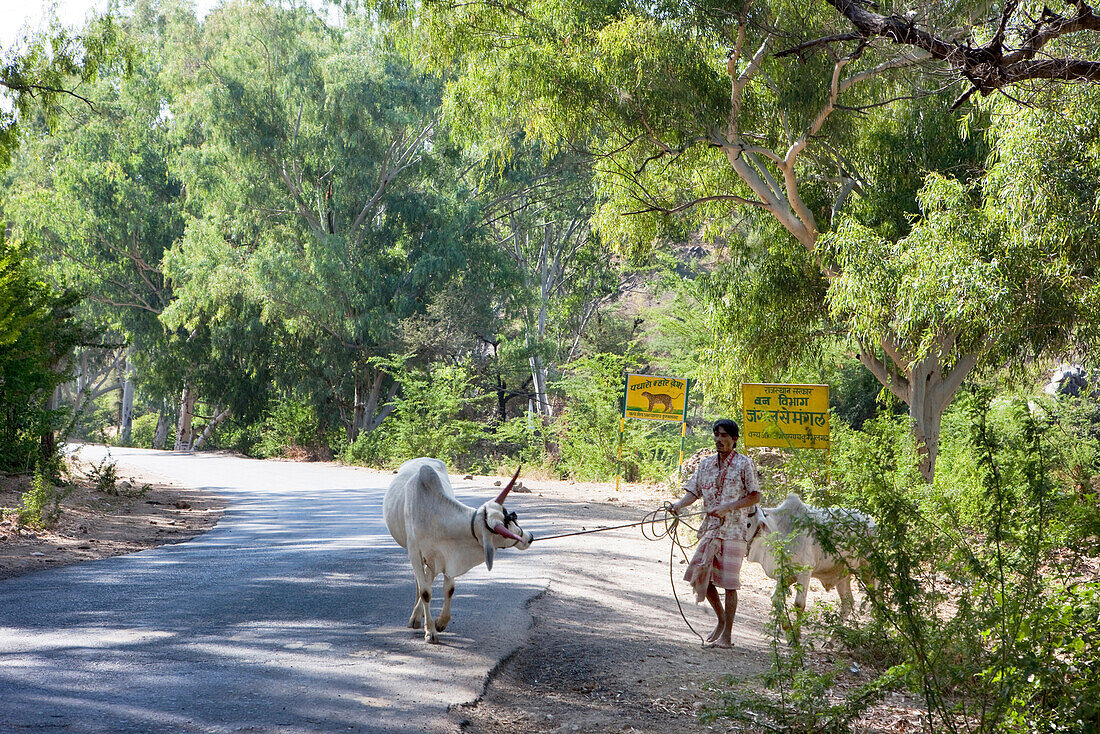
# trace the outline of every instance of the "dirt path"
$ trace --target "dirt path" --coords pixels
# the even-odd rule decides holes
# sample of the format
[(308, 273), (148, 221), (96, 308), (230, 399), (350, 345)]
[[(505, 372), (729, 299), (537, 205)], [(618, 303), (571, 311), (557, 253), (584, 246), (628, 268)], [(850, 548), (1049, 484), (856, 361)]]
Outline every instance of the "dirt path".
[[(528, 644), (498, 667), (480, 700), (455, 712), (464, 733), (487, 734), (510, 727), (527, 732), (697, 732), (726, 731), (725, 724), (703, 725), (696, 719), (701, 707), (716, 700), (713, 688), (729, 676), (744, 679), (767, 669), (768, 639), (762, 634), (771, 584), (755, 566), (745, 568), (734, 633), (734, 650), (705, 649), (680, 615), (670, 577), (670, 540), (646, 541), (638, 527), (549, 541), (558, 557), (557, 572), (546, 593), (534, 600), (530, 609), (535, 620)], [(562, 525), (580, 527), (591, 521), (595, 505), (621, 523), (636, 521), (667, 499), (657, 489), (628, 485), (616, 494), (612, 486), (531, 481), (528, 486), (538, 494), (565, 501)], [(681, 579), (685, 565), (678, 554), (671, 563), (676, 592), (689, 622), (704, 636), (715, 626), (709, 606), (695, 604), (689, 586)]]
[[(111, 487), (100, 489), (83, 473), (85, 466), (73, 476), (72, 484), (64, 488), (59, 522), (47, 529), (25, 527), (6, 514), (0, 521), (0, 580), (31, 572), (140, 551), (166, 544), (183, 542), (213, 528), (223, 513), (224, 503), (217, 495), (173, 485), (156, 476), (135, 476), (124, 471)], [(11, 513), (20, 505), (23, 493), (32, 485), (29, 477), (0, 477), (0, 507)]]

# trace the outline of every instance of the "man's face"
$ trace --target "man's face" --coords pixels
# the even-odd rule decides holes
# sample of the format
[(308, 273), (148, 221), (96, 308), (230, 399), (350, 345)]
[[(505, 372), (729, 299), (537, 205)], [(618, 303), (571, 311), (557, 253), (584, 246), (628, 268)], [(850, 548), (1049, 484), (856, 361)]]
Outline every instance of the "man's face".
[(720, 427), (714, 430), (714, 438), (716, 450), (720, 453), (725, 454), (730, 453), (735, 447), (736, 441), (724, 428)]

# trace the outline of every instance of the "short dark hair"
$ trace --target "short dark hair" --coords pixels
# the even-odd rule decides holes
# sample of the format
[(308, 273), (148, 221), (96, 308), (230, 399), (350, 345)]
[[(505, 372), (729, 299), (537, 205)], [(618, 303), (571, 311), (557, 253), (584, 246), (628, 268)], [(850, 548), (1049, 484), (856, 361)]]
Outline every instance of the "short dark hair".
[(739, 426), (735, 421), (723, 418), (718, 420), (713, 424), (712, 431), (716, 432), (721, 428), (730, 436), (735, 439), (739, 438)]

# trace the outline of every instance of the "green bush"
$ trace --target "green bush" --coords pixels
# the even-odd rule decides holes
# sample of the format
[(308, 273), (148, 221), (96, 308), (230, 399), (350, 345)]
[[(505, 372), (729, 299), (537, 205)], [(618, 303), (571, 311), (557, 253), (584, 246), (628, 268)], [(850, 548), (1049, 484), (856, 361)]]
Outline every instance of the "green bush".
[(382, 466), (420, 456), (429, 456), (441, 459), (450, 466), (464, 470), (471, 468), (477, 461), (471, 453), (474, 446), (487, 436), (480, 422), (465, 418), (463, 414), (472, 401), (471, 375), (465, 367), (454, 365), (433, 365), (426, 369), (408, 368), (396, 364), (393, 368), (401, 385), (400, 394), (393, 400), (393, 411), (377, 430), (360, 432), (356, 439), (343, 453), (342, 457), (346, 462)]
[(147, 413), (133, 418), (131, 430), (131, 438), (130, 445), (135, 447), (144, 448), (152, 448), (159, 416), (152, 413)]
[[(609, 354), (600, 354), (571, 363), (564, 378), (555, 386), (565, 394), (566, 407), (553, 427), (559, 448), (558, 467), (562, 473), (583, 481), (608, 481), (616, 476), (619, 469), (620, 433), (624, 376), (629, 367), (626, 357)], [(680, 456), (681, 436), (679, 423), (661, 424), (652, 421), (630, 420), (626, 424), (622, 437), (622, 476), (627, 481), (664, 480), (675, 470)]]
[(52, 526), (59, 518), (61, 513), (60, 504), (67, 494), (53, 485), (42, 471), (36, 471), (33, 478), (31, 488), (24, 493), (19, 506), (15, 509), (14, 514), (17, 520), (21, 524), (36, 528), (46, 528)]
[[(717, 705), (704, 710), (701, 719), (707, 723), (722, 718), (737, 719), (752, 730), (776, 731), (791, 734), (847, 734), (858, 719), (899, 682), (899, 669), (893, 669), (866, 684), (850, 689), (843, 695), (837, 695), (835, 685), (844, 667), (838, 664), (820, 673), (808, 664), (819, 633), (830, 634), (838, 628), (835, 624), (813, 624), (815, 634), (804, 634), (806, 619), (792, 608), (786, 595), (774, 595), (767, 633), (770, 639), (768, 671), (760, 676), (762, 689), (746, 686), (745, 682), (729, 678), (720, 693)], [(789, 537), (774, 536), (768, 539), (779, 576), (793, 577), (798, 571), (789, 550), (793, 532)]]
[(278, 401), (264, 413), (261, 423), (259, 438), (252, 450), (254, 454), (263, 457), (280, 457), (292, 452), (303, 453), (310, 458), (328, 458), (330, 454), (327, 442), (324, 438), (316, 408), (293, 398), (285, 398)]
[[(502, 460), (511, 460), (529, 469), (537, 467), (548, 468), (548, 430), (539, 419), (521, 417), (506, 421), (495, 427), (491, 434), (486, 437), (485, 442), (490, 445), (493, 454)], [(497, 467), (485, 466), (488, 471)]]
[(1067, 434), (1088, 433), (1083, 425), (1059, 426), (1024, 399), (994, 399), (980, 390), (962, 398), (945, 421), (949, 426), (934, 487), (922, 482), (916, 470), (917, 458), (905, 421), (881, 417), (844, 436), (834, 449), (835, 494), (871, 513), (878, 522), (878, 535), (862, 549), (879, 584), (869, 592), (876, 625), (894, 638), (905, 659), (895, 668), (927, 703), (930, 730), (980, 732), (1097, 731), (1100, 675), (1096, 664), (1100, 643), (1096, 602), (1100, 581), (1083, 570), (1082, 556), (1096, 554), (1097, 506), (1094, 498), (1079, 491), (1081, 473), (1092, 471), (1094, 456), (1089, 450), (1064, 448)]
[(348, 445), (340, 456), (341, 461), (349, 464), (382, 467), (392, 463), (392, 443), (385, 441), (384, 426), (382, 430), (368, 431), (361, 431), (354, 441)]

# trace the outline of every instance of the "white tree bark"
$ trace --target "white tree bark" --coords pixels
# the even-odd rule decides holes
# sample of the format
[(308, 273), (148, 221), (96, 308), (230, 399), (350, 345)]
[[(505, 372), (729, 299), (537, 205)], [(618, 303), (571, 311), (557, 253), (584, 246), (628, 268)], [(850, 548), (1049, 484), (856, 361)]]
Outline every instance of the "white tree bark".
[(387, 374), (381, 370), (375, 370), (372, 375), (368, 375), (366, 379), (356, 381), (354, 393), (354, 404), (352, 417), (347, 430), (349, 441), (354, 442), (362, 431), (371, 431), (377, 428), (393, 410), (392, 401), (400, 387), (398, 382), (394, 380), (383, 397), (382, 389)]
[(159, 413), (153, 441), (153, 448), (158, 449), (164, 449), (166, 444), (168, 433), (170, 426), (169, 413), (166, 405), (164, 406)]
[(224, 410), (216, 413), (208, 424), (199, 438), (194, 443), (193, 450), (197, 450), (201, 448), (209, 438), (215, 428), (231, 414), (231, 409), (227, 408)]
[(122, 399), (120, 423), (120, 441), (122, 445), (130, 446), (132, 434), (134, 391), (133, 374), (133, 364), (128, 352), (123, 356), (122, 365)]
[(193, 435), (192, 430), (192, 424), (195, 398), (195, 394), (192, 385), (188, 382), (184, 387), (181, 394), (179, 419), (177, 425), (176, 440), (174, 446), (175, 451), (191, 451)]

